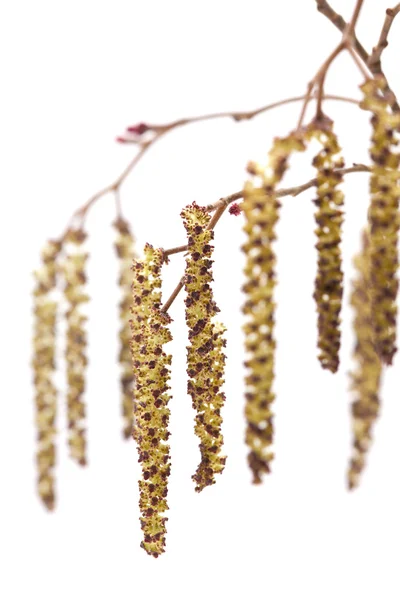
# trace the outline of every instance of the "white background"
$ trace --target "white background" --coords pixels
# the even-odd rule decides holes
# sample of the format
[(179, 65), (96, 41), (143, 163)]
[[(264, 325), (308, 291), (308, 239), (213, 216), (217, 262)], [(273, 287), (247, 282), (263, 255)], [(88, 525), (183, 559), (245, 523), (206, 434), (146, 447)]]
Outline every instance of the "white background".
[[(35, 492), (33, 407), (31, 381), (31, 275), (45, 240), (60, 234), (72, 212), (94, 192), (111, 182), (131, 159), (135, 148), (113, 143), (125, 126), (140, 121), (163, 123), (179, 117), (223, 110), (245, 110), (303, 92), (309, 80), (341, 36), (316, 9), (314, 1), (209, 1), (77, 1), (61, 2), (17, 0), (3, 4), (0, 27), (2, 102), (1, 118), (0, 321), (0, 597), (5, 600), (52, 599), (192, 598), (349, 599), (400, 598), (400, 515), (400, 439), (399, 356), (384, 378), (382, 415), (360, 490), (349, 495), (344, 481), (351, 440), (348, 383), (352, 347), (351, 314), (348, 303), (352, 256), (357, 249), (368, 202), (368, 180), (364, 174), (349, 175), (346, 184), (346, 218), (343, 247), (346, 280), (341, 367), (338, 375), (322, 372), (316, 358), (316, 316), (312, 295), (315, 272), (312, 191), (295, 198), (285, 198), (279, 230), (279, 287), (277, 297), (276, 459), (272, 474), (261, 487), (251, 486), (244, 445), (241, 293), (243, 258), (240, 252), (242, 217), (224, 216), (215, 232), (215, 294), (229, 332), (224, 433), (228, 458), (226, 469), (215, 486), (196, 495), (191, 478), (199, 459), (190, 398), (186, 395), (183, 296), (173, 304), (173, 392), (171, 426), (172, 473), (170, 483), (167, 553), (156, 560), (141, 551), (137, 483), (140, 474), (134, 444), (121, 441), (118, 392), (116, 263), (112, 247), (113, 197), (102, 198), (90, 214), (90, 363), (87, 393), (89, 420), (89, 468), (81, 470), (67, 460), (62, 406), (59, 421), (58, 510), (51, 516), (42, 509)], [(171, 133), (151, 150), (122, 188), (123, 209), (132, 223), (140, 248), (145, 241), (168, 247), (185, 243), (179, 215), (181, 208), (194, 200), (203, 205), (242, 188), (248, 159), (265, 160), (272, 136), (286, 134), (297, 122), (300, 105), (289, 105), (242, 124), (224, 120), (189, 126)], [(329, 102), (324, 110), (335, 120), (347, 163), (368, 161), (369, 117), (352, 105)], [(335, 62), (327, 81), (327, 91), (359, 98), (361, 78), (349, 57), (343, 55)], [(366, 0), (357, 29), (368, 49), (377, 41), (386, 3)], [(400, 91), (398, 68), (400, 22), (395, 23), (383, 62), (395, 90)], [(284, 184), (301, 184), (312, 176), (311, 156), (297, 158)], [(182, 275), (183, 256), (175, 256), (165, 273), (165, 298)], [(353, 2), (337, 0), (333, 6), (349, 18)]]

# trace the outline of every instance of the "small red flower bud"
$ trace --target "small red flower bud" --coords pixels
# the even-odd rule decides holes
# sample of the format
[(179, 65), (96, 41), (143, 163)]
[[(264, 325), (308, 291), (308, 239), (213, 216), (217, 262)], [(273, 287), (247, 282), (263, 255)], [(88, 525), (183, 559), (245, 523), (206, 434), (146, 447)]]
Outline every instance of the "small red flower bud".
[(240, 215), (241, 211), (241, 210), (240, 206), (236, 203), (233, 203), (229, 208), (229, 214), (237, 216)]
[(128, 143), (129, 140), (125, 139), (127, 138), (121, 137), (116, 137), (115, 141), (118, 143)]
[(133, 126), (127, 127), (126, 131), (140, 136), (150, 130), (150, 128), (147, 124), (143, 123), (139, 123), (139, 124)]

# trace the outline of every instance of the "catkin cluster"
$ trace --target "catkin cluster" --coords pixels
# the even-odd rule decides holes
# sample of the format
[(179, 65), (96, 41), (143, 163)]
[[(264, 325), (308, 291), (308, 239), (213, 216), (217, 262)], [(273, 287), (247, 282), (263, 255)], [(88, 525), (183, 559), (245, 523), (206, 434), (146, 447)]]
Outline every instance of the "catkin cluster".
[(140, 496), (141, 526), (144, 537), (141, 546), (150, 554), (156, 557), (164, 551), (167, 519), (164, 514), (167, 509), (167, 484), (170, 471), (170, 449), (167, 441), (169, 437), (168, 425), (170, 412), (168, 405), (170, 399), (169, 388), (171, 356), (164, 351), (163, 346), (173, 339), (168, 327), (171, 319), (168, 315), (160, 311), (161, 295), (161, 269), (164, 258), (163, 251), (146, 244), (143, 259), (134, 261), (133, 268), (132, 301), (132, 355), (135, 380), (135, 439), (137, 444), (142, 472), (142, 478), (139, 482)]
[(353, 446), (353, 452), (348, 471), (348, 485), (351, 490), (358, 485), (360, 474), (365, 465), (365, 457), (371, 442), (371, 429), (378, 416), (380, 404), (379, 393), (382, 370), (381, 361), (374, 348), (373, 306), (371, 300), (371, 249), (370, 234), (364, 230), (362, 252), (355, 258), (354, 263), (358, 273), (358, 277), (353, 283), (353, 289), (351, 297), (351, 304), (355, 313), (353, 325), (356, 337), (354, 356), (357, 366), (355, 371), (351, 373), (351, 389), (355, 396), (352, 406)]
[(121, 294), (121, 300), (119, 304), (119, 314), (120, 322), (119, 339), (120, 343), (119, 356), (119, 362), (121, 370), (120, 381), (121, 392), (122, 398), (121, 409), (123, 421), (123, 434), (124, 438), (128, 439), (132, 436), (134, 423), (134, 378), (132, 370), (132, 362), (130, 345), (131, 341), (131, 330), (129, 321), (131, 316), (131, 306), (132, 262), (135, 255), (134, 250), (134, 239), (131, 232), (129, 224), (126, 220), (121, 218), (113, 223), (118, 235), (115, 244), (115, 248), (119, 262), (119, 278), (118, 283)]
[(247, 370), (245, 381), (245, 413), (247, 422), (246, 435), (246, 442), (250, 449), (248, 460), (254, 483), (262, 483), (262, 474), (270, 472), (270, 463), (273, 458), (273, 453), (270, 449), (273, 439), (273, 421), (272, 404), (275, 398), (273, 391), (275, 343), (274, 335), (275, 317), (275, 303), (273, 297), (276, 281), (276, 258), (273, 246), (276, 236), (275, 229), (279, 216), (280, 204), (276, 196), (276, 187), (286, 171), (289, 157), (292, 152), (305, 150), (305, 145), (301, 136), (291, 134), (285, 138), (276, 138), (269, 154), (269, 164), (266, 170), (252, 163), (248, 167), (249, 173), (259, 179), (261, 186), (257, 188), (252, 181), (246, 182), (242, 207), (245, 218), (244, 231), (247, 239), (242, 248), (246, 257), (245, 270), (245, 283), (242, 289), (246, 295), (246, 300), (242, 310), (247, 320), (244, 326), (245, 338), (245, 349), (248, 357), (245, 363)]
[(361, 87), (364, 97), (361, 107), (372, 112), (372, 132), (370, 152), (372, 163), (370, 182), (371, 197), (368, 218), (370, 230), (371, 278), (370, 282), (373, 310), (376, 351), (384, 363), (390, 365), (396, 350), (396, 332), (398, 280), (397, 273), (399, 264), (398, 257), (399, 199), (400, 194), (399, 179), (400, 175), (399, 168), (400, 154), (394, 150), (398, 143), (398, 135), (400, 124), (400, 113), (393, 114), (390, 110), (389, 99), (385, 94), (386, 81), (382, 76), (372, 80), (367, 80)]
[(54, 295), (57, 273), (57, 259), (61, 249), (61, 242), (49, 241), (42, 251), (42, 268), (34, 273), (35, 282), (34, 297), (34, 324), (33, 347), (34, 353), (32, 361), (34, 377), (37, 442), (36, 460), (38, 473), (38, 493), (47, 509), (53, 510), (55, 506), (55, 488), (54, 471), (56, 456), (55, 438), (56, 434), (57, 393), (54, 382), (56, 343), (56, 326), (58, 305)]
[(308, 139), (316, 139), (323, 147), (313, 159), (313, 165), (317, 171), (317, 196), (314, 202), (317, 208), (315, 215), (317, 226), (315, 232), (318, 239), (316, 246), (318, 254), (318, 263), (315, 285), (314, 298), (316, 302), (318, 315), (318, 347), (320, 351), (318, 357), (322, 367), (335, 373), (339, 367), (340, 333), (340, 314), (342, 305), (343, 287), (342, 283), (343, 279), (341, 251), (340, 246), (342, 234), (343, 212), (342, 208), (344, 195), (338, 188), (344, 177), (336, 170), (344, 166), (343, 160), (340, 156), (341, 149), (336, 136), (332, 129), (333, 122), (326, 117), (322, 117), (311, 123), (307, 132)]
[(86, 265), (88, 254), (81, 248), (87, 236), (82, 229), (71, 229), (65, 237), (65, 248), (66, 252), (62, 267), (64, 282), (64, 294), (67, 305), (66, 315), (66, 322), (67, 326), (65, 355), (67, 372), (67, 410), (68, 432), (68, 443), (71, 458), (81, 465), (85, 465), (87, 461), (86, 452), (86, 436), (85, 423), (86, 411), (84, 399), (85, 385), (85, 372), (87, 364), (86, 348), (87, 344), (87, 336), (85, 326), (87, 318), (82, 309), (82, 305), (88, 302), (89, 298), (84, 289), (86, 281)]
[(192, 406), (196, 412), (195, 421), (195, 432), (200, 441), (201, 462), (192, 478), (196, 484), (195, 488), (199, 493), (205, 487), (215, 483), (215, 475), (223, 471), (227, 457), (221, 455), (223, 443), (221, 429), (222, 419), (221, 412), (225, 399), (225, 394), (221, 390), (224, 380), (225, 355), (223, 349), (227, 343), (224, 337), (225, 327), (214, 319), (219, 310), (214, 300), (211, 285), (213, 278), (212, 269), (213, 231), (209, 229), (210, 215), (204, 208), (194, 203), (185, 208), (181, 213), (188, 236), (188, 252), (186, 256), (185, 285), (186, 296), (185, 303), (186, 322), (189, 332), (189, 344), (187, 351), (188, 394), (192, 397)]

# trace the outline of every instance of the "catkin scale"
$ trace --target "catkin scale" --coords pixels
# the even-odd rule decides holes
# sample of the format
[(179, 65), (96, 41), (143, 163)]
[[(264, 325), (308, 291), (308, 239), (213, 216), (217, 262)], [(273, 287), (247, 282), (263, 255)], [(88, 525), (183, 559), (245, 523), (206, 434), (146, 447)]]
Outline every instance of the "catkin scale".
[(242, 289), (245, 294), (246, 299), (242, 309), (246, 319), (244, 326), (246, 359), (245, 392), (245, 413), (247, 425), (245, 439), (250, 451), (248, 455), (248, 463), (253, 475), (253, 483), (261, 483), (262, 475), (270, 472), (270, 464), (273, 458), (271, 447), (273, 440), (273, 416), (272, 407), (275, 397), (272, 387), (274, 379), (274, 360), (276, 343), (274, 338), (275, 314), (274, 290), (276, 286), (276, 258), (273, 246), (276, 238), (276, 225), (278, 221), (280, 204), (275, 194), (276, 186), (281, 180), (287, 168), (288, 158), (292, 152), (305, 150), (305, 145), (301, 135), (291, 134), (285, 138), (276, 138), (269, 154), (269, 162), (267, 170), (252, 162), (248, 166), (248, 173), (261, 182), (260, 188), (255, 186), (253, 181), (247, 181), (244, 190), (244, 199), (241, 207), (245, 217), (244, 231), (247, 239), (242, 247), (246, 260), (244, 271), (245, 281)]
[(130, 344), (131, 342), (131, 331), (130, 324), (131, 310), (132, 261), (135, 256), (134, 247), (134, 239), (128, 222), (121, 218), (113, 223), (117, 233), (115, 248), (119, 263), (119, 275), (118, 284), (120, 289), (121, 297), (119, 305), (119, 315), (120, 321), (119, 338), (120, 346), (118, 358), (120, 366), (121, 410), (123, 422), (123, 438), (128, 439), (133, 435), (134, 421), (134, 378), (132, 370), (132, 361)]
[(54, 470), (56, 459), (56, 451), (55, 440), (56, 434), (57, 390), (54, 383), (56, 343), (56, 327), (58, 307), (58, 303), (54, 295), (57, 276), (57, 260), (62, 246), (60, 242), (50, 240), (42, 251), (42, 268), (34, 274), (36, 285), (33, 293), (34, 305), (33, 357), (32, 359), (35, 406), (35, 417), (37, 436), (36, 464), (37, 468), (37, 487), (40, 498), (48, 510), (53, 510), (55, 506), (55, 485)]
[(164, 259), (163, 251), (146, 244), (143, 259), (135, 260), (132, 267), (133, 271), (131, 320), (132, 340), (131, 344), (133, 368), (136, 384), (135, 409), (135, 440), (137, 444), (142, 473), (142, 478), (139, 482), (140, 497), (139, 504), (141, 515), (140, 521), (143, 534), (142, 548), (149, 554), (155, 557), (164, 552), (167, 520), (164, 514), (167, 509), (168, 478), (170, 473), (169, 434), (168, 428), (170, 412), (168, 406), (171, 397), (169, 393), (170, 368), (172, 357), (164, 351), (163, 346), (173, 339), (169, 327), (172, 318), (160, 311), (161, 293), (161, 269)]
[(374, 341), (375, 334), (373, 322), (373, 309), (370, 280), (371, 276), (371, 251), (370, 232), (364, 230), (362, 241), (362, 251), (354, 260), (354, 264), (357, 270), (358, 276), (353, 282), (353, 287), (351, 297), (351, 304), (355, 314), (353, 324), (356, 340), (354, 351), (354, 358), (356, 362), (356, 368), (351, 374), (351, 390), (355, 398), (352, 405), (353, 450), (347, 474), (348, 485), (351, 490), (359, 484), (360, 475), (365, 466), (366, 454), (370, 446), (372, 428), (378, 416), (380, 407), (380, 388), (382, 373), (382, 366), (381, 361), (376, 351)]
[(368, 212), (368, 219), (370, 231), (371, 277), (370, 281), (375, 333), (374, 341), (377, 352), (384, 363), (390, 365), (397, 350), (396, 340), (398, 278), (397, 274), (399, 265), (398, 254), (399, 209), (400, 188), (399, 183), (400, 173), (399, 169), (400, 153), (394, 151), (399, 142), (400, 114), (391, 114), (389, 100), (384, 93), (386, 81), (383, 77), (377, 77), (373, 80), (367, 80), (361, 87), (364, 97), (360, 107), (372, 112), (371, 122), (372, 130), (370, 153), (372, 164), (370, 179), (370, 204)]
[(201, 462), (192, 478), (195, 483), (195, 490), (199, 492), (206, 487), (215, 483), (215, 474), (223, 472), (226, 459), (221, 453), (223, 445), (223, 437), (221, 431), (222, 419), (221, 412), (225, 399), (225, 395), (221, 388), (224, 382), (225, 355), (223, 349), (227, 343), (224, 337), (226, 329), (222, 324), (215, 321), (215, 317), (219, 310), (215, 302), (211, 286), (213, 279), (212, 269), (213, 231), (208, 228), (211, 217), (205, 209), (194, 203), (185, 208), (181, 213), (188, 238), (188, 251), (186, 257), (185, 282), (186, 300), (185, 318), (188, 329), (189, 343), (187, 354), (188, 393), (192, 399), (192, 405), (195, 411), (195, 432), (200, 441)]
[(86, 407), (84, 399), (85, 385), (85, 373), (87, 365), (87, 341), (86, 324), (87, 318), (82, 309), (82, 305), (88, 302), (89, 298), (84, 289), (86, 281), (86, 266), (88, 254), (81, 249), (87, 235), (80, 229), (71, 229), (65, 237), (65, 255), (62, 265), (62, 271), (65, 284), (64, 293), (67, 309), (65, 314), (67, 326), (65, 356), (67, 372), (67, 408), (68, 442), (70, 457), (82, 467), (87, 464), (86, 448), (86, 430), (85, 426), (86, 412)]

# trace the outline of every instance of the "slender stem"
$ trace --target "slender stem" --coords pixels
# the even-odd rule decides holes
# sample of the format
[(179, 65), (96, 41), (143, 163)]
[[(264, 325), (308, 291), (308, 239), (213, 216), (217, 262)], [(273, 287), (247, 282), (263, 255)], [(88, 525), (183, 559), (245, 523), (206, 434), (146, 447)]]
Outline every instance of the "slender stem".
[[(140, 161), (145, 154), (163, 135), (172, 130), (182, 126), (201, 121), (205, 121), (220, 118), (231, 118), (236, 121), (248, 120), (268, 111), (291, 103), (295, 103), (304, 100), (305, 96), (296, 96), (267, 104), (251, 111), (213, 113), (177, 120), (164, 125), (153, 125), (149, 128), (155, 132), (153, 138), (139, 146), (139, 151), (121, 173), (114, 182), (103, 188), (90, 197), (81, 207), (74, 212), (62, 237), (66, 235), (76, 220), (80, 221), (81, 226), (88, 212), (98, 200), (110, 193), (118, 191), (125, 180)], [(330, 100), (346, 102), (358, 105), (358, 101), (354, 99), (337, 95), (326, 95), (325, 99)]]
[(358, 20), (359, 16), (364, 0), (357, 0), (351, 19), (344, 32), (343, 37), (343, 41), (346, 43), (353, 38), (356, 24)]
[(166, 302), (161, 308), (160, 311), (164, 313), (166, 313), (167, 312), (174, 301), (184, 287), (185, 280), (185, 276), (183, 276), (174, 290), (171, 295)]
[[(234, 201), (244, 197), (244, 190), (240, 191), (222, 198), (217, 202), (206, 207), (209, 212), (215, 211), (208, 225), (208, 229), (214, 229), (214, 228), (229, 204)], [(277, 190), (276, 196), (281, 197), (290, 195), (295, 196), (318, 184), (317, 178), (313, 179), (299, 186)], [(164, 305), (162, 306), (161, 311), (166, 313), (180, 292), (184, 287), (185, 277), (183, 276)], [(352, 167), (337, 169), (336, 172), (342, 175), (359, 172), (369, 172), (371, 167), (361, 164), (354, 164)], [(163, 251), (165, 257), (182, 252), (188, 251), (188, 245), (183, 245), (168, 249)]]
[(165, 250), (163, 250), (164, 259), (169, 256), (172, 255), (179, 253), (184, 252), (188, 250), (188, 246), (187, 245), (184, 245), (175, 247)]
[[(347, 24), (343, 17), (334, 11), (327, 0), (316, 0), (318, 11), (326, 17), (343, 33), (346, 31)], [(382, 69), (380, 61), (369, 64), (370, 56), (354, 34), (352, 35), (352, 45), (366, 66), (370, 68), (372, 73), (382, 75), (386, 79), (385, 75)], [(391, 98), (390, 104), (393, 112), (400, 112), (400, 106), (392, 89), (391, 89), (387, 83), (383, 91)], [(398, 5), (397, 4), (395, 8), (396, 10)]]
[(372, 69), (377, 67), (380, 68), (381, 57), (383, 50), (387, 47), (388, 43), (388, 37), (391, 27), (396, 16), (400, 11), (400, 3), (390, 9), (389, 7), (386, 11), (386, 15), (377, 46), (374, 47), (372, 52), (368, 60), (368, 64)]
[[(326, 0), (316, 0), (317, 6), (318, 11), (326, 17), (343, 33), (348, 25), (341, 15), (335, 12)], [(353, 35), (353, 44), (358, 54), (365, 64), (369, 58), (369, 54), (363, 46), (359, 41), (355, 35)]]

